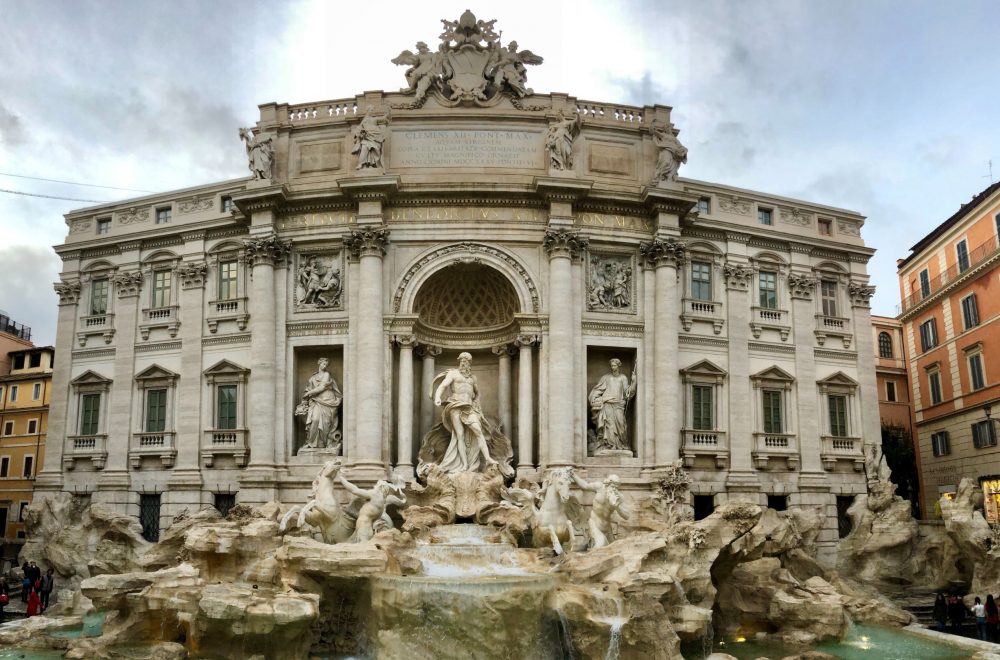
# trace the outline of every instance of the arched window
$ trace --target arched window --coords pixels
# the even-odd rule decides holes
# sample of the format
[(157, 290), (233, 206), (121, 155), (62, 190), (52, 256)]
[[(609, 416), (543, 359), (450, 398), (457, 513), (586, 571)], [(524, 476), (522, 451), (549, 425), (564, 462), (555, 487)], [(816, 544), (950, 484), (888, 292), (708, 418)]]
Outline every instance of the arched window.
[(892, 340), (890, 334), (886, 332), (881, 332), (878, 337), (879, 355), (883, 358), (893, 358), (893, 349)]

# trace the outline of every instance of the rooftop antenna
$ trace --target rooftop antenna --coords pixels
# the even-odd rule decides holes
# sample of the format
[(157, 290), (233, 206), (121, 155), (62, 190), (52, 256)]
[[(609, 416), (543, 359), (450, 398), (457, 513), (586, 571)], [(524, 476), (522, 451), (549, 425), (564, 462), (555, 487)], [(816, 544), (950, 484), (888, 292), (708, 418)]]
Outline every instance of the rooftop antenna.
[(993, 185), (994, 181), (992, 169), (992, 162), (991, 158), (988, 162), (988, 175), (985, 175), (981, 178), (989, 178), (990, 182), (990, 185)]

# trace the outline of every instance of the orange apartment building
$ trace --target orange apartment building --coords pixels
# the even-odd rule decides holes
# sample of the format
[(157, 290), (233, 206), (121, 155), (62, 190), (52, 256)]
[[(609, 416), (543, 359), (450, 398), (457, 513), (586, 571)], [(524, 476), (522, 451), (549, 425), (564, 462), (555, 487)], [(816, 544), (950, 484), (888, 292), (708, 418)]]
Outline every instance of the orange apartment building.
[(921, 484), (921, 509), (929, 517), (936, 516), (935, 502), (943, 495), (953, 492), (963, 477), (975, 478), (985, 491), (987, 518), (996, 522), (1000, 489), (1000, 448), (997, 444), (997, 417), (1000, 413), (1000, 318), (1000, 182), (986, 188), (912, 247), (910, 256), (897, 262), (902, 301), (900, 317), (905, 339), (907, 363), (912, 394), (916, 452)]

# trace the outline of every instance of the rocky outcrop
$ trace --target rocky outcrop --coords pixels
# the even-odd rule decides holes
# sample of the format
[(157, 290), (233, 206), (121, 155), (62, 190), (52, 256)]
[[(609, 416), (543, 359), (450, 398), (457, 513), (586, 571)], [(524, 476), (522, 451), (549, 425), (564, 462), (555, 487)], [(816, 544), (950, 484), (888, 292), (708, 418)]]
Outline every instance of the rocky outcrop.
[(997, 593), (1000, 589), (1000, 527), (991, 528), (982, 514), (983, 498), (981, 490), (971, 479), (965, 478), (960, 483), (953, 499), (943, 498), (939, 501), (945, 530), (957, 547), (966, 564), (974, 567), (968, 597), (971, 602), (975, 594)]

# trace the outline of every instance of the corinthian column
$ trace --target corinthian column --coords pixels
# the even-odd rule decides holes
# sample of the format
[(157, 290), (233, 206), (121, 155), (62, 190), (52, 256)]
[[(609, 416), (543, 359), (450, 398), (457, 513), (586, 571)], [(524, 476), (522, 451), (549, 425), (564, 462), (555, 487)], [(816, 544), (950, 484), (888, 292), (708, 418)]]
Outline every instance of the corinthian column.
[(397, 456), (396, 473), (409, 480), (414, 477), (413, 460), (413, 350), (415, 343), (413, 336), (408, 335), (396, 337), (399, 348), (398, 389), (397, 398)]
[(655, 467), (660, 468), (679, 458), (680, 438), (680, 423), (678, 412), (680, 407), (677, 344), (679, 325), (679, 302), (677, 282), (677, 268), (685, 261), (686, 249), (684, 244), (672, 238), (654, 240), (640, 246), (640, 255), (655, 267), (654, 334), (654, 381)]
[(350, 465), (372, 472), (372, 477), (385, 470), (382, 453), (383, 403), (383, 378), (385, 359), (382, 305), (382, 265), (389, 232), (383, 225), (352, 230), (345, 240), (345, 245), (359, 260), (359, 305), (353, 315), (357, 323), (356, 340), (356, 413), (357, 417), (355, 453)]
[(548, 461), (551, 466), (571, 466), (574, 461), (574, 395), (576, 391), (574, 384), (574, 328), (572, 268), (572, 258), (587, 246), (589, 241), (574, 229), (546, 229), (543, 245), (549, 255), (549, 348), (547, 393), (548, 401)]
[(517, 471), (519, 477), (526, 476), (534, 470), (534, 464), (532, 456), (533, 434), (533, 390), (532, 345), (536, 342), (536, 337), (529, 335), (520, 335), (514, 343), (519, 347), (518, 382), (518, 448)]
[(511, 421), (511, 361), (510, 348), (506, 343), (492, 348), (492, 353), (498, 356), (498, 413), (505, 436), (510, 437), (512, 428)]
[(434, 423), (434, 407), (430, 392), (435, 374), (435, 358), (442, 353), (441, 347), (426, 345), (420, 349), (422, 358), (421, 389), (417, 397), (420, 402), (420, 422), (419, 437), (422, 441), (423, 436), (430, 430)]

